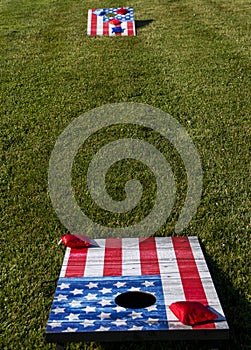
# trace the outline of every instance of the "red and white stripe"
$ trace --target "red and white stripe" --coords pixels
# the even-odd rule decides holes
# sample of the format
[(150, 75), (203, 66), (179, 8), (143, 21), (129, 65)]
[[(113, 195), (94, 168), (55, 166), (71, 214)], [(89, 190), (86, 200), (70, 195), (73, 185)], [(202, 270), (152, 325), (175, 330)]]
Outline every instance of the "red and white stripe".
[(60, 277), (79, 277), (102, 276), (126, 276), (149, 275), (160, 275), (160, 267), (158, 255), (163, 249), (159, 247), (157, 252), (157, 243), (159, 239), (151, 237), (149, 238), (119, 238), (97, 239), (96, 242), (98, 246), (94, 246), (89, 248), (79, 249), (73, 249), (67, 248), (61, 271)]
[[(116, 276), (161, 275), (164, 296), (166, 307), (167, 318), (173, 322), (175, 327), (177, 327), (177, 320), (171, 312), (169, 308), (170, 304), (176, 301), (198, 301), (205, 305), (209, 305), (221, 315), (225, 316), (222, 309), (197, 237), (151, 237), (147, 238), (116, 238), (96, 239), (97, 246), (81, 249), (73, 249), (67, 248), (61, 271), (60, 277), (67, 277)], [(210, 323), (194, 327), (195, 328), (227, 328), (227, 322), (220, 322), (218, 323)], [(189, 326), (182, 326), (189, 329)], [(173, 326), (169, 322), (169, 327)]]

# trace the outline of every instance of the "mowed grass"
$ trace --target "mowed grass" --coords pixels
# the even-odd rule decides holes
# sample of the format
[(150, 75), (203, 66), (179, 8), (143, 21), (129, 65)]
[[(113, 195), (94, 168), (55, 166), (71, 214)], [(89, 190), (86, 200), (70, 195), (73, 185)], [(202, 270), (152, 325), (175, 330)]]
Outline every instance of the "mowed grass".
[[(53, 349), (54, 345), (44, 344), (44, 332), (55, 289), (54, 283), (40, 285), (44, 281), (56, 279), (60, 270), (65, 248), (56, 246), (60, 236), (67, 232), (55, 214), (49, 197), (47, 177), (50, 156), (57, 138), (67, 125), (81, 114), (101, 105), (120, 102), (134, 102), (145, 103), (161, 109), (176, 118), (186, 129), (197, 147), (203, 167), (203, 194), (197, 213), (182, 234), (198, 236), (202, 242), (209, 267), (230, 326), (230, 349), (250, 349), (250, 200), (250, 130), (251, 96), (250, 33), (251, 3), (247, 0), (141, 0), (129, 2), (63, 0), (2, 0), (1, 5), (1, 162), (1, 282), (0, 349)], [(136, 38), (94, 38), (86, 36), (87, 9), (101, 7), (134, 6), (137, 21), (148, 21), (148, 25), (139, 26)], [(182, 207), (186, 182), (183, 165), (174, 149), (157, 134), (138, 128), (136, 135), (152, 143), (162, 151), (172, 165), (179, 191), (172, 216), (156, 235), (174, 235), (174, 223)], [(83, 178), (89, 163), (82, 153), (91, 154), (106, 142), (134, 133), (130, 125), (120, 129), (110, 128), (89, 141), (77, 155), (73, 171), (73, 182), (76, 195), (81, 206), (90, 200)], [(137, 164), (119, 164), (110, 170), (107, 179), (112, 181), (108, 191), (115, 199), (122, 200), (124, 195), (121, 185), (116, 179), (120, 176), (122, 183), (129, 177), (125, 165), (145, 183), (143, 202), (132, 218), (125, 218), (131, 222), (142, 217), (141, 209), (147, 214), (152, 204), (151, 192), (155, 190), (155, 183), (151, 184), (151, 173), (147, 177), (145, 166)], [(116, 345), (122, 349), (199, 349), (198, 345), (184, 343), (132, 343)], [(70, 349), (105, 349), (104, 344), (87, 344), (71, 345)], [(89, 215), (95, 215), (97, 220), (102, 220), (103, 214), (89, 203)], [(112, 221), (111, 226), (119, 223)]]

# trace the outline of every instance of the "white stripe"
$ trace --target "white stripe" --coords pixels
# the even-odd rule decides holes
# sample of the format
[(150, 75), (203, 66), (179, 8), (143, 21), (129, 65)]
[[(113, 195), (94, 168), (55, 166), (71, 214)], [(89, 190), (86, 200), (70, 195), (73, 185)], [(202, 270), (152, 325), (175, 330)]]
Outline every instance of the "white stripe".
[(133, 35), (136, 36), (136, 30), (135, 25), (135, 21), (133, 21)]
[(141, 275), (140, 253), (139, 250), (139, 239), (137, 238), (126, 238), (122, 239), (122, 275), (125, 276), (134, 276)]
[(97, 30), (97, 35), (103, 35), (103, 24), (104, 24), (103, 20), (103, 16), (97, 16), (97, 25), (96, 32)]
[(95, 276), (100, 277), (98, 276), (103, 276), (104, 264), (105, 243), (107, 241), (104, 239), (98, 239), (96, 241), (99, 246), (100, 247), (92, 247), (88, 249), (87, 253), (84, 277), (90, 277)]
[[(179, 322), (176, 317), (169, 308), (170, 304), (174, 302), (186, 300), (179, 272), (179, 270), (171, 237), (156, 237), (155, 239), (159, 264), (160, 274), (162, 282), (163, 292), (166, 311), (168, 321), (175, 322)], [(182, 328), (190, 328), (192, 327), (183, 325), (182, 324)], [(170, 323), (168, 327), (172, 327)]]
[[(201, 280), (206, 296), (208, 303), (208, 305), (214, 309), (216, 311), (225, 319), (225, 316), (222, 308), (216, 291), (209, 271), (203, 254), (198, 240), (196, 237), (189, 237), (189, 241), (193, 252), (194, 257), (197, 267)], [(228, 328), (227, 322), (216, 322), (215, 323), (216, 328), (224, 328)], [(223, 327), (223, 323), (224, 323), (226, 327)]]
[(127, 22), (122, 22), (121, 24), (121, 28), (125, 30), (122, 32), (122, 36), (128, 36), (128, 29)]
[(66, 249), (64, 258), (63, 263), (61, 269), (60, 276), (58, 277), (62, 278), (60, 277), (65, 277), (66, 270), (68, 265), (68, 262), (70, 254), (71, 249), (68, 246)]
[(87, 35), (90, 35), (91, 33), (91, 24), (92, 14), (92, 10), (88, 10), (88, 20), (87, 31)]

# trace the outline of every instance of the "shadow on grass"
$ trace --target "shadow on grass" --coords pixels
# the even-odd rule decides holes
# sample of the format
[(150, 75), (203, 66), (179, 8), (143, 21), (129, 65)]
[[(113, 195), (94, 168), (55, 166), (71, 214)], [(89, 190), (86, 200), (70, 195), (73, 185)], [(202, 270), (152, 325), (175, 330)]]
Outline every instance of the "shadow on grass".
[(206, 253), (204, 248), (202, 244), (201, 245), (202, 249), (210, 272), (218, 295), (224, 312), (229, 326), (230, 332), (229, 349), (250, 349), (251, 339), (251, 306), (245, 296), (241, 295), (239, 291), (234, 288), (232, 284), (227, 277), (217, 266), (214, 260)]
[(152, 23), (154, 21), (151, 19), (149, 20), (135, 20), (135, 25), (136, 29), (138, 29), (148, 25)]

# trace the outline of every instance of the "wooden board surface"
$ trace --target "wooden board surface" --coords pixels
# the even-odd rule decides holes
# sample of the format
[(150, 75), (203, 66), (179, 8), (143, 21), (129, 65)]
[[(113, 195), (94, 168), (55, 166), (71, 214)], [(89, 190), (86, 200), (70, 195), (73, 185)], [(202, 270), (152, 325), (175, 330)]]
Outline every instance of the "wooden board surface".
[[(51, 342), (86, 341), (108, 341), (166, 339), (227, 339), (229, 329), (198, 240), (196, 237), (156, 238), (151, 237), (146, 239), (137, 238), (125, 239), (97, 239), (95, 247), (80, 249), (66, 249), (66, 251), (45, 334), (46, 341)], [(169, 305), (175, 301), (198, 301), (209, 307), (220, 316), (215, 321), (191, 327), (181, 323), (169, 309)], [(139, 291), (149, 293), (155, 296), (156, 301), (152, 306), (141, 308), (121, 308), (115, 301), (116, 296), (129, 291)]]

